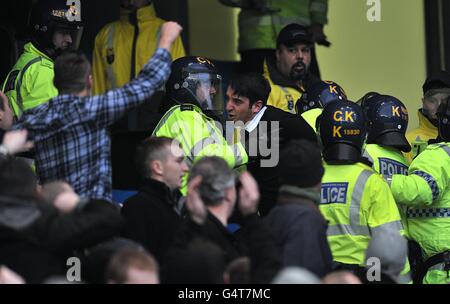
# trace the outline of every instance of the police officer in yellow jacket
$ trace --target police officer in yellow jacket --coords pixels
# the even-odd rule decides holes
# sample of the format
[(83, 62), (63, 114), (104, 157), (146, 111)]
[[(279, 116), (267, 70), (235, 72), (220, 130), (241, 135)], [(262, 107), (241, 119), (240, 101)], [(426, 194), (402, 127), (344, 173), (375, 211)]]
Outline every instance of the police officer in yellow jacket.
[[(104, 26), (96, 36), (93, 57), (93, 72), (94, 82), (93, 91), (94, 95), (102, 94), (108, 90), (121, 87), (135, 77), (153, 54), (158, 44), (160, 36), (160, 28), (165, 21), (157, 17), (152, 1), (146, 0), (121, 0), (120, 19)], [(174, 43), (171, 53), (173, 60), (185, 56), (185, 52), (180, 36)]]
[(422, 108), (418, 110), (419, 127), (412, 130), (407, 133), (406, 136), (412, 148), (412, 152), (405, 154), (409, 163), (419, 154), (425, 149), (428, 144), (428, 140), (435, 139), (438, 135), (436, 112), (440, 104), (450, 96), (450, 74), (445, 71), (440, 71), (429, 76), (424, 83), (422, 87), (423, 91)]
[[(387, 232), (401, 233), (402, 227), (398, 210), (388, 185), (379, 174), (366, 164), (361, 155), (363, 146), (366, 136), (366, 129), (364, 115), (360, 106), (350, 101), (333, 101), (325, 107), (319, 119), (319, 133), (323, 146), (323, 157), (325, 161), (325, 174), (322, 180), (321, 199), (320, 210), (328, 221), (329, 225), (327, 233), (334, 260), (340, 268), (357, 271), (365, 266), (365, 252), (372, 237), (376, 235), (382, 235)], [(404, 281), (409, 282), (409, 276), (405, 276)]]
[(77, 47), (81, 37), (82, 28), (81, 15), (81, 8), (76, 5), (76, 2), (69, 5), (67, 1), (61, 0), (43, 0), (37, 2), (32, 9), (29, 26), (32, 33), (32, 39), (24, 47), (24, 51), (8, 75), (3, 85), (3, 90), (8, 97), (16, 118), (20, 117), (24, 111), (35, 107), (58, 95), (58, 90), (53, 86), (54, 70), (54, 59), (64, 50), (73, 47)]
[(439, 135), (435, 144), (431, 144), (413, 160), (408, 170), (409, 176), (393, 175), (391, 183), (391, 190), (397, 202), (407, 207), (408, 235), (420, 245), (424, 262), (422, 271), (423, 283), (450, 283), (450, 184), (449, 180), (450, 172), (450, 109), (449, 98), (439, 106), (437, 113)]
[(308, 89), (302, 96), (297, 105), (297, 109), (299, 114), (304, 118), (313, 129), (316, 130), (316, 123), (317, 117), (321, 114), (323, 109), (326, 105), (332, 101), (337, 100), (347, 100), (346, 94), (344, 90), (341, 86), (336, 83), (332, 81), (327, 81), (326, 80), (317, 82), (312, 85)]
[[(221, 78), (212, 62), (206, 58), (196, 57), (182, 57), (172, 62), (172, 72), (166, 84), (167, 97), (173, 105), (164, 115), (153, 132), (153, 136), (164, 136), (177, 139), (181, 144), (186, 156), (186, 160), (189, 168), (198, 160), (205, 156), (218, 156), (224, 158), (230, 166), (236, 168), (246, 164), (248, 160), (248, 156), (240, 141), (230, 146), (223, 135), (223, 128), (220, 123), (223, 112), (224, 103), (221, 93)], [(186, 180), (185, 177), (181, 191), (185, 194), (186, 188)]]
[(308, 71), (311, 63), (311, 53), (312, 39), (306, 28), (298, 24), (289, 24), (281, 30), (277, 38), (277, 47), (275, 57), (268, 57), (264, 66), (264, 76), (269, 80), (271, 87), (271, 92), (267, 104), (291, 113), (298, 113), (297, 108), (297, 103), (302, 95), (309, 86), (319, 80)]

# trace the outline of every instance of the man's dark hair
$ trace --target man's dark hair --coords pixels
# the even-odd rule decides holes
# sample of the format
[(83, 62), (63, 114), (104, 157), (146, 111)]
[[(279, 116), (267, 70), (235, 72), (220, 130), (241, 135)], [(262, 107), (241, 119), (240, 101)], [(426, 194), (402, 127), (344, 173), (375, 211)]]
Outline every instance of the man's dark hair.
[(321, 182), (324, 172), (321, 153), (318, 144), (303, 139), (301, 140), (293, 140), (288, 142), (283, 148), (280, 154), (279, 171), (279, 177), (281, 185), (292, 185), (304, 188), (316, 186), (320, 182)]
[(196, 237), (183, 246), (173, 246), (166, 256), (162, 271), (162, 284), (224, 284), (223, 275), (225, 268), (225, 253), (217, 244), (207, 239)]
[(422, 87), (424, 95), (430, 90), (440, 89), (445, 88), (450, 88), (450, 74), (446, 71), (440, 70), (429, 75), (425, 81)]
[(91, 67), (89, 62), (85, 55), (78, 51), (66, 51), (56, 59), (54, 67), (55, 74), (54, 79), (54, 84), (60, 94), (77, 94), (84, 90), (86, 87), (87, 80), (91, 72)]
[(179, 143), (174, 139), (166, 137), (150, 137), (142, 142), (137, 148), (136, 155), (136, 166), (138, 171), (142, 177), (147, 178), (151, 178), (152, 173), (151, 170), (151, 163), (156, 160), (165, 161), (167, 157), (170, 146), (174, 143)]
[(0, 160), (0, 195), (20, 199), (36, 199), (36, 194), (37, 180), (33, 171), (29, 165), (21, 159), (17, 159), (10, 157), (6, 158)]
[(267, 100), (271, 91), (270, 85), (268, 81), (262, 74), (256, 73), (245, 73), (236, 76), (231, 80), (229, 85), (237, 95), (245, 97), (249, 99), (250, 103), (250, 108), (256, 101), (261, 100), (264, 106), (267, 104)]

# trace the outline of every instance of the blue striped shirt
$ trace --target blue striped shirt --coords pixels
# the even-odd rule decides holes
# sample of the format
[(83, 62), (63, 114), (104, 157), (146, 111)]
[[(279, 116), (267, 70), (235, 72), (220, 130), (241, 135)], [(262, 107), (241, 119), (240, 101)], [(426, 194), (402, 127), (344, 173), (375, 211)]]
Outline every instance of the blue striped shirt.
[(147, 101), (158, 88), (162, 86), (168, 78), (170, 73), (171, 58), (169, 52), (164, 49), (158, 49), (150, 60), (135, 79), (123, 87), (109, 91), (103, 95), (83, 97), (72, 95), (60, 95), (43, 104), (24, 113), (20, 119), (15, 125), (14, 129), (28, 129), (30, 139), (34, 141), (36, 156), (35, 154), (36, 170), (41, 182), (57, 180), (63, 180), (72, 185), (77, 193), (86, 197), (112, 201), (112, 173), (111, 164), (109, 126), (118, 120), (128, 111)]

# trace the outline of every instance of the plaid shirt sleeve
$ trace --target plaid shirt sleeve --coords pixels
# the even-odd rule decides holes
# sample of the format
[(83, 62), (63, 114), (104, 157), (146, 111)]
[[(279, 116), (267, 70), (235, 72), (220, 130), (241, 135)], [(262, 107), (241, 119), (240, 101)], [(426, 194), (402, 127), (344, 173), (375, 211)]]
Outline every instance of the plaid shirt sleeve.
[(158, 48), (151, 59), (142, 69), (138, 76), (133, 80), (121, 88), (111, 90), (102, 95), (87, 97), (80, 100), (83, 111), (86, 119), (94, 121), (101, 125), (108, 125), (112, 124), (119, 119), (129, 110), (134, 108), (143, 103), (151, 97), (157, 89), (164, 85), (170, 75), (171, 57), (170, 53), (166, 49)]

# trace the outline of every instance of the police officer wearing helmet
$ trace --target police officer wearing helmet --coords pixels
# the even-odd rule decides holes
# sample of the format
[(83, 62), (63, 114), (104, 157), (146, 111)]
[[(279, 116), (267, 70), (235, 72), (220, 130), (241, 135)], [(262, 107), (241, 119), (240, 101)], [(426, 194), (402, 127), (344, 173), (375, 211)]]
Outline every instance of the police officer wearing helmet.
[[(248, 157), (241, 143), (237, 143), (233, 146), (229, 145), (223, 135), (223, 128), (218, 120), (222, 120), (224, 104), (221, 94), (221, 78), (212, 62), (207, 58), (187, 56), (175, 60), (172, 64), (172, 72), (166, 84), (167, 97), (172, 106), (164, 115), (153, 132), (153, 136), (164, 136), (177, 139), (181, 144), (187, 158), (186, 160), (189, 168), (199, 159), (204, 156), (218, 156), (224, 158), (231, 167), (239, 167), (248, 163)], [(186, 175), (183, 180), (182, 193), (186, 194)]]
[[(395, 174), (407, 174), (409, 164), (402, 152), (409, 152), (411, 148), (405, 136), (408, 123), (408, 113), (403, 103), (395, 97), (387, 95), (382, 95), (376, 92), (369, 92), (357, 102), (362, 106), (367, 121), (368, 135), (363, 156), (369, 159), (372, 164), (373, 169), (380, 174), (387, 180)], [(406, 208), (399, 206), (399, 210), (405, 230), (407, 236)], [(415, 260), (414, 247), (410, 247), (410, 258), (414, 266)]]
[(353, 102), (337, 100), (327, 104), (319, 118), (319, 127), (318, 132), (323, 145), (322, 152), (325, 163), (325, 173), (322, 179), (320, 210), (329, 223), (327, 233), (328, 239), (337, 268), (346, 269), (359, 273), (366, 266), (365, 254), (371, 238), (376, 235), (382, 235), (388, 232), (400, 233), (402, 229), (398, 210), (388, 185), (366, 162), (361, 155), (367, 132), (365, 118), (360, 106)]
[(363, 155), (373, 163), (373, 168), (385, 178), (391, 177), (394, 174), (407, 174), (408, 164), (405, 158), (401, 152), (409, 152), (411, 148), (405, 136), (408, 123), (408, 113), (403, 103), (395, 97), (387, 95), (380, 95), (378, 94), (365, 99), (360, 103), (367, 118), (368, 130), (367, 144)]
[(201, 108), (203, 112), (218, 119), (223, 119), (224, 106), (221, 88), (222, 77), (218, 72), (214, 64), (208, 59), (200, 57), (187, 56), (175, 60), (172, 65), (172, 72), (166, 84), (166, 91), (169, 104), (173, 105), (192, 104)]
[(343, 88), (336, 83), (332, 81), (319, 81), (312, 85), (307, 90), (302, 96), (297, 105), (297, 110), (313, 129), (317, 128), (316, 127), (316, 122), (317, 118), (321, 113), (324, 106), (334, 100), (346, 100), (347, 98), (346, 94)]
[(412, 161), (408, 171), (408, 176), (402, 175), (393, 175), (391, 182), (391, 189), (397, 203), (407, 207), (407, 221), (409, 237), (420, 245), (424, 264), (419, 275), (422, 283), (450, 283), (450, 188), (449, 176), (450, 172), (450, 110), (449, 97), (438, 106), (437, 114), (438, 134), (437, 143), (430, 145)]
[(8, 75), (3, 86), (3, 90), (8, 97), (16, 118), (20, 117), (24, 111), (35, 107), (58, 95), (58, 90), (53, 86), (54, 70), (54, 60), (64, 50), (70, 48), (77, 48), (81, 36), (82, 28), (80, 7), (77, 6), (75, 0), (73, 5), (68, 5), (66, 0), (40, 0), (33, 6), (29, 25), (32, 38), (24, 47), (24, 51)]

